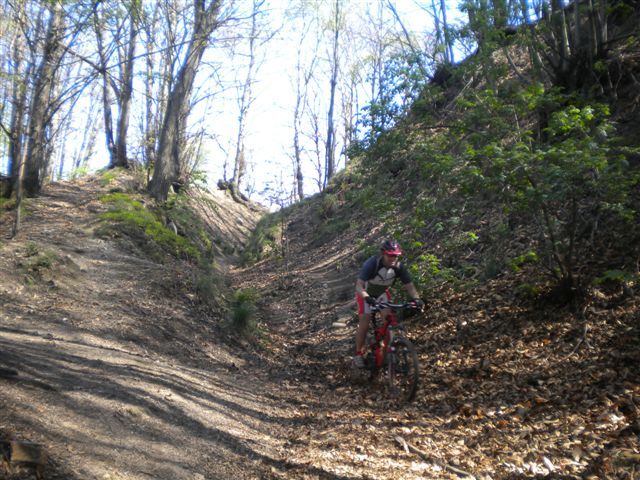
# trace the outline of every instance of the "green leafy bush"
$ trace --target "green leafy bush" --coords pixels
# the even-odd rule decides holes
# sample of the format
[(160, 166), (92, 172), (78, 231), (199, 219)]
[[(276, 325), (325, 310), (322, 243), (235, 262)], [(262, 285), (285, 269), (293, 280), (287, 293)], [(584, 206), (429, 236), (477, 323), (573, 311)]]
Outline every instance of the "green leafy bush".
[(24, 256), (27, 260), (21, 264), (25, 270), (38, 273), (44, 270), (51, 269), (55, 263), (59, 261), (59, 257), (56, 253), (49, 250), (42, 250), (38, 244), (34, 242), (29, 242), (26, 246)]
[(243, 264), (249, 265), (268, 257), (276, 257), (282, 253), (282, 247), (281, 243), (282, 237), (282, 216), (285, 212), (279, 211), (279, 212), (267, 215), (260, 220), (252, 232), (245, 248), (242, 254)]
[(537, 253), (533, 251), (530, 251), (526, 253), (515, 258), (508, 262), (510, 269), (515, 272), (521, 271), (525, 264), (530, 264), (537, 263), (539, 260)]
[(594, 284), (599, 285), (608, 284), (627, 285), (635, 283), (640, 281), (640, 274), (635, 272), (631, 272), (620, 270), (608, 270), (602, 275), (594, 279)]
[(153, 212), (145, 208), (143, 204), (126, 193), (112, 193), (99, 197), (100, 201), (110, 204), (110, 210), (99, 215), (107, 224), (107, 228), (101, 230), (102, 232), (117, 236), (126, 235), (142, 243), (151, 242), (159, 247), (164, 251), (178, 258), (199, 260), (200, 253), (189, 240), (175, 233), (164, 225)]
[(258, 299), (258, 295), (255, 289), (241, 289), (234, 293), (231, 309), (231, 316), (230, 325), (233, 330), (244, 335), (251, 335), (255, 334), (257, 327), (255, 316), (256, 310), (256, 302)]
[[(595, 229), (595, 218), (600, 214), (616, 215), (621, 223), (627, 222), (636, 215), (629, 201), (630, 190), (638, 181), (637, 175), (630, 174), (624, 156), (612, 153), (615, 142), (608, 107), (602, 105), (579, 104), (573, 99), (539, 87), (530, 89), (508, 102), (488, 92), (481, 98), (485, 107), (483, 119), (477, 118), (487, 129), (480, 134), (473, 134), (465, 144), (462, 167), (456, 179), (467, 196), (489, 195), (502, 206), (504, 211), (520, 213), (532, 218), (539, 227), (539, 260), (557, 279), (558, 283), (571, 288), (577, 283), (576, 271), (582, 238), (603, 233)], [(530, 129), (515, 130), (503, 121), (507, 109), (524, 118), (528, 113), (544, 109), (548, 114), (548, 123), (540, 138)], [(468, 103), (467, 107), (478, 110), (479, 104)], [(475, 118), (479, 112), (470, 116)]]
[(419, 290), (431, 289), (455, 280), (455, 275), (453, 269), (449, 268), (443, 268), (441, 264), (441, 260), (436, 256), (432, 254), (422, 254), (411, 261), (408, 268), (414, 282)]

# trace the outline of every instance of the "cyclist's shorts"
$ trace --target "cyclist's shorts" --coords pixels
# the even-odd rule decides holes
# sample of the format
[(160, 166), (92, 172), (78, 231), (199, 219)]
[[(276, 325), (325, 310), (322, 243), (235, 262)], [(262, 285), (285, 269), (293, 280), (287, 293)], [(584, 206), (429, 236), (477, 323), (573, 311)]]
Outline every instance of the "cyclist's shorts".
[[(371, 313), (370, 306), (364, 300), (360, 295), (356, 295), (356, 299), (358, 307), (358, 313), (359, 315)], [(390, 292), (391, 291), (387, 290), (375, 299), (379, 302), (391, 302), (391, 297)]]

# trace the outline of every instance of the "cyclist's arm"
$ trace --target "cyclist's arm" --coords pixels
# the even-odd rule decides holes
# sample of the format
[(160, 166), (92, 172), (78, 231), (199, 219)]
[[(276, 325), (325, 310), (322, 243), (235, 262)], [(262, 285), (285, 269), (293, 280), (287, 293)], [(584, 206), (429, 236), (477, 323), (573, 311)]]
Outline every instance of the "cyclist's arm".
[(412, 281), (410, 274), (404, 263), (401, 263), (399, 269), (398, 273), (401, 281), (402, 281), (404, 287), (412, 299), (415, 300), (419, 299), (420, 297), (415, 286)]
[(375, 276), (375, 271), (377, 263), (377, 258), (374, 256), (372, 256), (363, 264), (359, 273), (358, 278), (356, 284), (356, 293), (359, 297), (366, 298), (368, 294), (365, 289), (365, 284), (367, 280)]
[(356, 291), (356, 295), (364, 299), (368, 296), (368, 294), (365, 289), (365, 283), (363, 279), (358, 278), (355, 289)]
[(412, 281), (408, 283), (404, 284), (404, 287), (412, 299), (415, 300), (419, 299), (420, 297), (415, 286)]

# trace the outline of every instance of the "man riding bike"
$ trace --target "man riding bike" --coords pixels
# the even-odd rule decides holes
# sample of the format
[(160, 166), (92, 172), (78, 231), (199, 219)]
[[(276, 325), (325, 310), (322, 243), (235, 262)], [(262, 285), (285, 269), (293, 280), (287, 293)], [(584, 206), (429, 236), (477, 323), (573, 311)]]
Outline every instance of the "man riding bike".
[[(371, 316), (370, 306), (382, 301), (391, 302), (390, 288), (399, 277), (404, 287), (419, 309), (425, 304), (420, 298), (407, 269), (399, 259), (402, 251), (398, 242), (394, 240), (385, 240), (381, 246), (381, 255), (375, 255), (366, 260), (362, 266), (357, 279), (355, 290), (359, 316), (359, 323), (355, 338), (356, 352), (353, 358), (353, 365), (358, 368), (364, 368), (365, 364), (363, 357), (366, 337)], [(384, 319), (389, 312), (383, 309), (382, 314)]]

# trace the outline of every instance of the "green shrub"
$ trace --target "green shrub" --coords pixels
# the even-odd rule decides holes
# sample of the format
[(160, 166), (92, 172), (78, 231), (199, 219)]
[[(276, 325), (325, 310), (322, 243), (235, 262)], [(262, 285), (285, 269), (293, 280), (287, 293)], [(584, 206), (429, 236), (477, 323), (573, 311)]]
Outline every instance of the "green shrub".
[(7, 198), (0, 197), (0, 210), (10, 210), (14, 208), (16, 203), (14, 198), (7, 199)]
[(321, 216), (325, 219), (329, 219), (335, 216), (338, 211), (340, 205), (339, 202), (338, 197), (334, 194), (327, 193), (322, 196), (322, 201), (320, 206), (320, 210)]
[(537, 263), (539, 260), (538, 254), (534, 251), (530, 251), (526, 253), (515, 258), (508, 262), (508, 266), (512, 271), (517, 272), (521, 271), (524, 265)]
[(440, 259), (436, 256), (432, 254), (421, 254), (411, 262), (408, 268), (411, 274), (413, 280), (419, 290), (434, 288), (445, 283), (452, 282), (455, 278), (455, 274), (452, 268), (443, 268)]
[(629, 285), (640, 281), (640, 274), (635, 272), (631, 272), (620, 270), (608, 270), (602, 275), (594, 279), (594, 284), (599, 285), (607, 284), (620, 285)]
[(282, 237), (282, 215), (286, 214), (282, 210), (265, 216), (259, 221), (254, 229), (251, 233), (246, 246), (242, 254), (242, 260), (245, 265), (249, 265), (269, 257), (276, 257), (282, 253), (282, 247), (281, 243)]
[(111, 184), (118, 177), (119, 173), (119, 169), (108, 169), (103, 172), (100, 176), (100, 182), (101, 186), (105, 187)]
[(36, 273), (46, 269), (51, 269), (59, 259), (57, 254), (49, 250), (42, 251), (39, 245), (34, 242), (28, 242), (25, 248), (24, 256), (27, 260), (21, 265), (24, 269)]
[(66, 176), (68, 179), (73, 180), (83, 177), (88, 175), (90, 170), (88, 165), (82, 165), (70, 171)]
[(257, 325), (255, 317), (256, 309), (256, 303), (258, 295), (255, 289), (241, 289), (234, 292), (233, 301), (231, 307), (231, 316), (230, 327), (236, 332), (244, 335), (251, 336), (256, 333)]
[(100, 231), (118, 236), (127, 235), (138, 241), (154, 243), (164, 251), (178, 258), (182, 258), (198, 260), (200, 256), (198, 249), (187, 239), (178, 235), (164, 225), (152, 211), (146, 209), (141, 202), (124, 193), (112, 193), (99, 197), (100, 201), (111, 204), (110, 210), (100, 214), (100, 218), (108, 223), (109, 227)]
[(540, 286), (529, 283), (522, 283), (517, 286), (515, 290), (516, 295), (521, 298), (528, 300), (533, 300), (539, 297), (543, 290)]
[(221, 293), (223, 286), (220, 280), (220, 275), (215, 272), (211, 266), (203, 267), (197, 272), (193, 287), (196, 295), (201, 303), (212, 307), (216, 307), (220, 305)]

